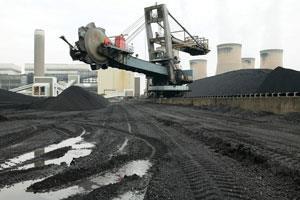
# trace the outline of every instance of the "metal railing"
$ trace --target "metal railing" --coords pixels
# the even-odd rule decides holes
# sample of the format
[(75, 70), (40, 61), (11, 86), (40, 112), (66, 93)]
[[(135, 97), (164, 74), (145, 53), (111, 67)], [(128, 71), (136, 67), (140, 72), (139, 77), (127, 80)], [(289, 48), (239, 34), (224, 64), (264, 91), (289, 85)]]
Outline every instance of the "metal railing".
[[(193, 98), (260, 98), (277, 97), (300, 97), (300, 92), (275, 92), (271, 93), (253, 93), (245, 94), (227, 95), (210, 95), (206, 96), (192, 97)], [(192, 98), (190, 97), (185, 97), (188, 98)]]

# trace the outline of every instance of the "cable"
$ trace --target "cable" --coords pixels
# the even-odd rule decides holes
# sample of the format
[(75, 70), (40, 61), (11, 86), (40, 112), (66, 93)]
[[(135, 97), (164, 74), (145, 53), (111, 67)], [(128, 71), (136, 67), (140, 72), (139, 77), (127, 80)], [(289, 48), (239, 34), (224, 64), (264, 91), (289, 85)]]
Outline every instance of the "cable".
[(140, 24), (140, 23), (144, 21), (144, 16), (141, 16), (141, 17), (128, 27), (122, 32), (124, 35), (127, 34)]
[(145, 28), (145, 23), (144, 23), (140, 25), (126, 40), (128, 44), (129, 43)]

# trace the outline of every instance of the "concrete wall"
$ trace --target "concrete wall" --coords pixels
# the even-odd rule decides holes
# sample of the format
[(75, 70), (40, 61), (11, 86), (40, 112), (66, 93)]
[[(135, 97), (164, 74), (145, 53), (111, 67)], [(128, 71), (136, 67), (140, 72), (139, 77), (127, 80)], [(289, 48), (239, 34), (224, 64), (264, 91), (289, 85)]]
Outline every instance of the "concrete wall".
[(178, 98), (160, 99), (156, 100), (156, 103), (169, 104), (179, 105), (202, 106), (224, 106), (235, 107), (256, 112), (260, 112), (262, 111), (274, 113), (279, 114), (283, 114), (293, 112), (300, 112), (300, 97), (250, 97), (246, 98), (236, 97), (210, 97), (206, 98)]

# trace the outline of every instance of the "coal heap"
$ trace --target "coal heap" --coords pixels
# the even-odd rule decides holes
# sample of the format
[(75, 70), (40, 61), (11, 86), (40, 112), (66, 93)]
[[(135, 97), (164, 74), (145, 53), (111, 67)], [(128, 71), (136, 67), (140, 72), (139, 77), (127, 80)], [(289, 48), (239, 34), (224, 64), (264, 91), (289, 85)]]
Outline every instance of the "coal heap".
[(214, 76), (201, 79), (195, 81), (189, 85), (191, 92), (186, 95), (190, 97), (205, 96), (218, 96), (229, 95), (244, 94), (255, 93), (260, 86), (272, 70), (264, 69), (243, 69), (241, 70), (233, 71)]
[(0, 122), (3, 121), (8, 121), (8, 118), (2, 115), (0, 115)]
[(273, 92), (277, 93), (284, 92), (299, 92), (300, 90), (300, 72), (298, 71), (293, 70), (280, 67), (278, 67), (272, 71), (266, 78), (260, 86), (257, 91), (258, 92), (264, 93), (269, 92), (269, 93)]
[(0, 89), (0, 103), (18, 104), (22, 104), (33, 103), (31, 102), (35, 101), (39, 99), (31, 96), (28, 96), (21, 94), (13, 92), (11, 92), (6, 90)]
[(80, 87), (76, 86), (72, 86), (64, 90), (59, 96), (55, 97), (48, 98), (39, 102), (32, 104), (30, 108), (35, 109), (47, 110), (64, 111), (70, 111), (89, 110), (98, 109), (106, 107), (108, 105), (108, 101), (102, 96), (99, 96), (95, 94), (89, 92)]

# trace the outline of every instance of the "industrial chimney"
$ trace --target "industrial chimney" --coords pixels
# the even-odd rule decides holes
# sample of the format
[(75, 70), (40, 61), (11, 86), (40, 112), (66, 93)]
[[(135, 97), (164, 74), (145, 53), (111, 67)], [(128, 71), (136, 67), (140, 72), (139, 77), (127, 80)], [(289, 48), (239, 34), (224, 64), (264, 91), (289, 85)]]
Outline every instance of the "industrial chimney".
[(34, 76), (44, 76), (45, 69), (44, 64), (45, 45), (45, 37), (44, 30), (38, 29), (36, 29), (34, 33)]
[(283, 66), (283, 50), (281, 49), (268, 49), (260, 51), (260, 68), (274, 69), (275, 68), (279, 66)]
[(217, 46), (217, 54), (218, 52), (217, 61), (217, 69), (216, 74), (220, 74), (231, 71), (237, 70), (242, 68), (241, 59), (241, 50), (242, 46), (241, 44), (233, 43), (227, 43), (225, 44), (221, 44)]
[(193, 80), (201, 79), (207, 77), (207, 60), (203, 59), (193, 59), (195, 60), (190, 60), (190, 68), (193, 72)]
[(255, 67), (255, 58), (251, 58), (250, 57), (246, 58), (242, 58), (242, 68), (245, 69), (254, 69)]

